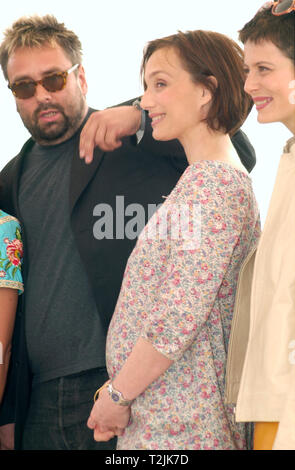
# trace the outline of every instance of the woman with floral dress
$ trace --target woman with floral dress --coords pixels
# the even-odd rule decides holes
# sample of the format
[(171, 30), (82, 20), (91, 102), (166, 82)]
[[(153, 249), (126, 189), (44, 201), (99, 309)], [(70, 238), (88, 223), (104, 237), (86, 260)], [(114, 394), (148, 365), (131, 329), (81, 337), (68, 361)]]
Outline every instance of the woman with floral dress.
[(243, 59), (241, 50), (234, 42), (219, 33), (201, 31), (178, 34), (149, 43), (145, 52), (142, 69), (144, 76), (145, 91), (141, 104), (152, 120), (153, 137), (158, 140), (178, 139), (184, 147), (189, 165), (171, 195), (163, 195), (163, 205), (152, 217), (140, 236), (127, 264), (120, 294), (109, 329), (107, 344), (107, 364), (110, 380), (101, 391), (89, 417), (88, 426), (93, 429), (95, 440), (106, 440), (118, 434), (118, 449), (245, 449), (247, 445), (247, 425), (235, 423), (233, 408), (224, 403), (225, 366), (238, 273), (244, 259), (257, 242), (259, 235), (259, 215), (250, 179), (232, 146), (229, 135), (245, 120), (250, 108), (249, 100), (243, 90)]

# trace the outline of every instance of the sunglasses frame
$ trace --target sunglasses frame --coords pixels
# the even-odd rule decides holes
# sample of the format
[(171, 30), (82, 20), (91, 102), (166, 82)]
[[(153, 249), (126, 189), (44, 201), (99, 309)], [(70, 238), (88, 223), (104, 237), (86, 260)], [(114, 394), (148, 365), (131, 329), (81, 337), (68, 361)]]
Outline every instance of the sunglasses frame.
[(275, 9), (281, 2), (282, 1), (278, 1), (274, 2), (274, 3), (272, 7), (272, 11), (271, 9), (273, 15), (276, 16), (281, 16), (285, 14), (292, 13), (290, 12), (295, 11), (295, 0), (292, 0), (291, 6), (285, 10), (281, 12), (277, 13), (276, 14)]
[[(79, 67), (80, 64), (76, 64), (72, 66), (72, 67), (65, 71), (61, 72), (55, 72), (51, 74), (49, 74), (45, 76), (41, 79), (36, 81), (34, 80), (21, 80), (17, 81), (12, 84), (8, 84), (8, 87), (12, 92), (15, 97), (19, 99), (29, 99), (33, 97), (35, 95), (37, 86), (39, 84), (49, 92), (52, 93), (63, 90), (65, 88), (67, 81), (68, 75)], [(63, 84), (61, 88), (54, 91), (48, 90), (44, 84), (44, 80), (47, 78), (55, 75), (60, 76), (63, 78)], [(30, 83), (34, 85), (34, 93), (30, 96), (23, 98), (17, 96), (17, 92), (14, 89), (15, 86), (20, 84), (23, 83)]]

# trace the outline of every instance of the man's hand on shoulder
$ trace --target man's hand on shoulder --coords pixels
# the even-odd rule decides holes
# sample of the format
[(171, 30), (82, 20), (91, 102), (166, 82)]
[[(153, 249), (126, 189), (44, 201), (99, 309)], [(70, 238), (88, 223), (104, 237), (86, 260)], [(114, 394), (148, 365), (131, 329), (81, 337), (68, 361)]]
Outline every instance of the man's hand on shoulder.
[(122, 145), (121, 139), (126, 136), (134, 135), (139, 129), (141, 121), (141, 111), (134, 106), (119, 106), (121, 107), (110, 108), (92, 113), (81, 132), (80, 141), (80, 158), (84, 158), (86, 163), (91, 163), (93, 159), (93, 151), (96, 146), (107, 152), (112, 151), (118, 148)]

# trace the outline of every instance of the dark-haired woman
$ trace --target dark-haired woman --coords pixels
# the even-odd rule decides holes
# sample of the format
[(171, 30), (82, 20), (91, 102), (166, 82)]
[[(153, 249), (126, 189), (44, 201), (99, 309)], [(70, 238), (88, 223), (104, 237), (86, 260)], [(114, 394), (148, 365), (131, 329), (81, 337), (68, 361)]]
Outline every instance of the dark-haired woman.
[[(281, 122), (291, 133), (290, 138), (286, 144), (279, 164), (276, 181), (262, 235), (257, 251), (252, 284), (251, 309), (246, 301), (246, 295), (237, 295), (244, 303), (235, 309), (239, 315), (236, 319), (232, 334), (228, 368), (228, 391), (238, 391), (239, 365), (243, 363), (246, 335), (245, 320), (251, 310), (249, 339), (236, 408), (236, 417), (238, 421), (255, 421), (254, 450), (287, 449), (295, 449), (295, 271), (295, 251), (294, 247), (295, 227), (295, 44), (295, 0), (285, 0), (277, 2), (272, 2), (258, 12), (252, 20), (246, 24), (240, 32), (240, 38), (245, 46), (245, 67), (246, 75), (245, 90), (252, 98), (256, 106), (259, 123)], [(248, 286), (250, 259), (241, 274), (241, 290), (248, 291)], [(236, 401), (235, 393), (229, 393), (228, 400), (232, 402)], [(244, 312), (243, 304), (248, 311)]]

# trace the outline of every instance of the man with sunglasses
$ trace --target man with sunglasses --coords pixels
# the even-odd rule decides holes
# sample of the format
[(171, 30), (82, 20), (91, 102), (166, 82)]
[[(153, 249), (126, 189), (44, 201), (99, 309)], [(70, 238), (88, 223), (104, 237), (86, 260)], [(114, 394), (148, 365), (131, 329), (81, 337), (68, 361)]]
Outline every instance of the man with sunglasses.
[[(96, 443), (86, 424), (92, 405), (93, 392), (107, 380), (105, 365), (105, 341), (108, 325), (116, 303), (126, 262), (136, 241), (119, 230), (119, 219), (123, 217), (123, 228), (130, 219), (125, 213), (116, 212), (117, 196), (124, 197), (125, 206), (135, 204), (143, 206), (147, 220), (149, 204), (158, 205), (175, 185), (186, 165), (182, 149), (177, 143), (156, 143), (151, 137), (151, 130), (148, 120), (144, 120), (138, 104), (115, 109), (115, 114), (120, 113), (123, 126), (119, 135), (132, 134), (145, 125), (144, 135), (139, 144), (135, 145), (133, 136), (124, 139), (120, 148), (107, 154), (99, 148), (95, 149), (93, 162), (87, 166), (79, 157), (79, 140), (81, 129), (93, 112), (86, 104), (87, 83), (81, 61), (81, 45), (78, 37), (50, 16), (22, 18), (6, 31), (0, 50), (0, 61), (8, 85), (15, 97), (17, 108), (24, 124), (32, 136), (25, 144), (20, 153), (2, 170), (1, 177), (3, 183), (2, 208), (20, 220), (24, 245), (24, 259), (23, 270), (25, 293), (20, 302), (15, 328), (12, 366), (0, 417), (0, 424), (7, 425), (1, 430), (11, 434), (12, 426), (6, 424), (15, 422), (15, 446), (19, 449), (113, 449), (116, 442)], [(102, 237), (93, 232), (98, 213), (94, 210), (100, 203), (114, 209), (115, 226), (114, 235)], [(241, 153), (245, 165), (250, 171), (255, 163), (255, 155), (251, 146), (243, 134), (238, 133), (235, 142)]]

